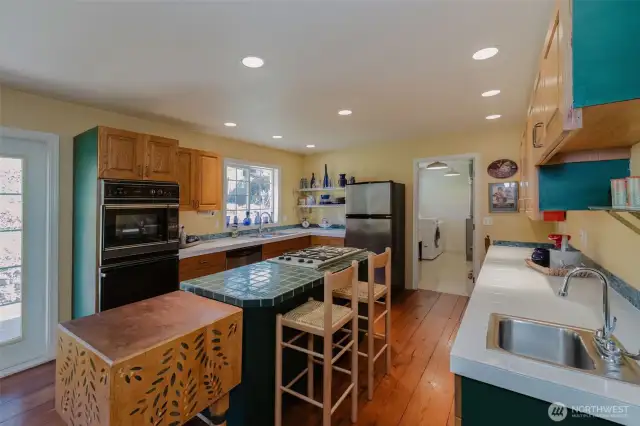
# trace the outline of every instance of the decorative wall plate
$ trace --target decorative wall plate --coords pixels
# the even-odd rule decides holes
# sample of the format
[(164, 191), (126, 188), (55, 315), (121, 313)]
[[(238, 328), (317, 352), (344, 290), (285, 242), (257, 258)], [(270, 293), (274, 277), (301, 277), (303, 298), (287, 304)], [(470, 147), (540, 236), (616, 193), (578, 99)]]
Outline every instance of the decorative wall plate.
[(516, 174), (518, 170), (518, 167), (515, 161), (507, 159), (501, 159), (492, 162), (487, 169), (488, 174), (492, 177), (502, 179), (510, 178)]

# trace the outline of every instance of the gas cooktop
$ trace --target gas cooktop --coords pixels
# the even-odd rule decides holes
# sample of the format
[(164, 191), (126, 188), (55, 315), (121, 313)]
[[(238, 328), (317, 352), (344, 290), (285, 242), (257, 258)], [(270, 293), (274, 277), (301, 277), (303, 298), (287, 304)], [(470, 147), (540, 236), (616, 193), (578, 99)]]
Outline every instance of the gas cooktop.
[(275, 263), (311, 268), (319, 268), (366, 250), (364, 249), (345, 247), (318, 246), (297, 251), (284, 253), (283, 255), (268, 260)]

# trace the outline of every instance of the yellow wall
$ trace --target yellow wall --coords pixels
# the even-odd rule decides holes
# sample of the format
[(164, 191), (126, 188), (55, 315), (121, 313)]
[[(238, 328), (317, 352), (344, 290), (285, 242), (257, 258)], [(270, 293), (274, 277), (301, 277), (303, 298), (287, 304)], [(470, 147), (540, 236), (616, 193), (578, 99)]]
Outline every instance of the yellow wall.
[[(178, 126), (141, 119), (22, 92), (5, 87), (0, 87), (0, 122), (1, 126), (53, 133), (60, 136), (60, 240), (59, 245), (60, 265), (59, 280), (60, 300), (59, 304), (61, 321), (69, 319), (71, 314), (72, 192), (73, 171), (72, 170), (73, 136), (98, 125), (103, 125), (178, 139), (181, 146), (212, 151), (224, 157), (257, 162), (281, 167), (281, 223), (297, 223), (297, 217), (295, 205), (297, 201), (290, 189), (297, 187), (302, 172), (303, 158), (299, 155), (242, 142), (194, 132)], [(220, 232), (224, 224), (219, 213), (214, 216), (197, 215), (193, 212), (185, 212), (181, 214), (181, 222), (190, 234), (200, 234)]]
[[(486, 173), (487, 166), (494, 160), (507, 158), (519, 161), (519, 155), (521, 129), (513, 128), (484, 133), (450, 134), (444, 136), (403, 143), (394, 142), (356, 147), (328, 153), (320, 153), (306, 157), (304, 164), (305, 176), (310, 177), (313, 171), (320, 182), (324, 173), (324, 164), (328, 164), (328, 174), (334, 179), (340, 172), (355, 176), (357, 181), (372, 180), (392, 180), (406, 184), (406, 249), (408, 254), (406, 258), (407, 282), (411, 282), (412, 231), (413, 209), (413, 159), (471, 153), (481, 154), (481, 164), (477, 165), (480, 177), (476, 183), (482, 188), (482, 193), (488, 193), (488, 182), (497, 181)], [(475, 222), (482, 227), (483, 235), (490, 235), (491, 239), (523, 241), (547, 241), (547, 235), (554, 231), (554, 223), (532, 222), (524, 215), (519, 213), (509, 214), (491, 214), (493, 226), (483, 226), (481, 217)], [(484, 196), (480, 198), (482, 217), (488, 216), (488, 197)], [(512, 179), (519, 181), (519, 174)], [(484, 247), (479, 248), (484, 251)]]
[[(640, 289), (640, 275), (637, 264), (640, 251), (640, 235), (636, 234), (606, 213), (602, 212), (595, 212), (582, 211), (578, 212), (568, 212), (567, 222), (561, 229), (571, 235), (573, 245), (595, 261), (609, 270), (636, 288)], [(633, 146), (631, 163), (632, 175), (640, 176), (640, 144)], [(623, 215), (640, 227), (640, 221), (627, 214)], [(586, 231), (586, 245), (582, 240), (580, 236), (581, 230)]]

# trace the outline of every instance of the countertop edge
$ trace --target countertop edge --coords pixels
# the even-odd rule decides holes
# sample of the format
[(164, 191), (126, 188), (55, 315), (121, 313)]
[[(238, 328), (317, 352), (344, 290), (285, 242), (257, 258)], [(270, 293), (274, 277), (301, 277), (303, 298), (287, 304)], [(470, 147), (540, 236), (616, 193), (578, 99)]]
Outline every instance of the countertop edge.
[[(179, 258), (183, 259), (203, 255), (227, 251), (242, 248), (252, 247), (306, 236), (322, 236), (344, 238), (345, 230), (341, 229), (314, 229), (307, 230), (303, 229), (299, 231), (291, 232), (286, 234), (264, 239), (244, 237), (233, 238), (229, 237), (206, 241), (199, 245), (179, 251)], [(214, 242), (227, 242), (230, 243), (226, 245), (212, 246)]]

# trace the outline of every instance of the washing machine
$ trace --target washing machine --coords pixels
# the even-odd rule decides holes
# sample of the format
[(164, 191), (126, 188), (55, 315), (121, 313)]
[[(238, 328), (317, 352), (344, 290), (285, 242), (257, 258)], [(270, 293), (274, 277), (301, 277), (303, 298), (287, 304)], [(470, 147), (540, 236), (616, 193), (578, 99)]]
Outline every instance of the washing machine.
[(444, 239), (442, 233), (442, 229), (443, 221), (437, 218), (419, 218), (419, 228), (421, 244), (421, 259), (428, 260), (436, 259), (444, 250)]

